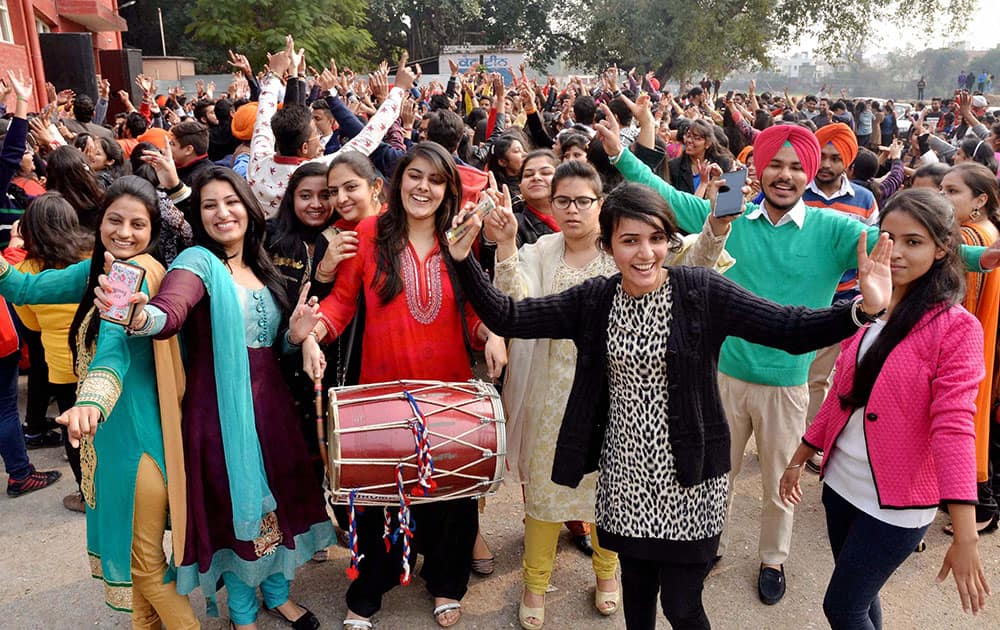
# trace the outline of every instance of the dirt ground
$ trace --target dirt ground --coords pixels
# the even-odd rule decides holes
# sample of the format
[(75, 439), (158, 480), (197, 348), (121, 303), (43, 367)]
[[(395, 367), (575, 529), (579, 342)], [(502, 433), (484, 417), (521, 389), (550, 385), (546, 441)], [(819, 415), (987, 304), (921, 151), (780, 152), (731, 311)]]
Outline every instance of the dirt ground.
[[(102, 584), (90, 578), (85, 549), (85, 516), (64, 510), (60, 499), (73, 490), (72, 475), (60, 449), (31, 450), (32, 462), (40, 469), (58, 468), (64, 477), (54, 486), (17, 499), (0, 496), (0, 629), (35, 629), (128, 628), (129, 616), (104, 607)], [(794, 629), (827, 627), (822, 611), (822, 599), (832, 567), (816, 475), (804, 475), (805, 500), (797, 511), (792, 554), (786, 566), (788, 593), (776, 607), (760, 604), (756, 592), (757, 561), (756, 546), (760, 492), (759, 472), (753, 452), (748, 452), (744, 470), (737, 482), (732, 525), (734, 536), (729, 553), (706, 583), (705, 604), (714, 629)], [(882, 591), (886, 630), (960, 629), (981, 630), (1000, 628), (1000, 533), (982, 537), (979, 545), (995, 595), (978, 618), (962, 613), (953, 581), (938, 585), (934, 581), (949, 540), (939, 529), (945, 518), (942, 514), (927, 535), (928, 551), (911, 556)], [(497, 558), (497, 571), (488, 578), (473, 577), (463, 605), (463, 618), (457, 628), (465, 630), (518, 628), (517, 611), (521, 589), (522, 511), (519, 489), (507, 485), (488, 504), (481, 525)], [(552, 580), (554, 591), (547, 595), (546, 628), (610, 630), (625, 628), (622, 614), (603, 619), (593, 608), (594, 582), (588, 559), (574, 549), (564, 531)], [(345, 609), (347, 550), (336, 548), (330, 561), (302, 566), (292, 587), (292, 597), (315, 612), (325, 629), (340, 628)], [(417, 577), (410, 586), (397, 588), (385, 598), (383, 610), (376, 616), (378, 630), (430, 630), (437, 627), (431, 616), (432, 600)], [(224, 590), (220, 595), (221, 619), (205, 617), (205, 601), (199, 590), (191, 599), (206, 629), (227, 628)], [(258, 621), (261, 629), (276, 629), (288, 626), (263, 613)], [(661, 615), (658, 628), (670, 627)]]

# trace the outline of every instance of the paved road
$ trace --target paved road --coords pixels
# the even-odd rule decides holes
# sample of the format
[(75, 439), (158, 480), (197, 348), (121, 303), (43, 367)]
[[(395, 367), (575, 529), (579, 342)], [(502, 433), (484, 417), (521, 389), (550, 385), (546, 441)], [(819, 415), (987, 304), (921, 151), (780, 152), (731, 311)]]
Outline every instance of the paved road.
[[(85, 552), (85, 523), (83, 515), (65, 511), (60, 499), (72, 490), (71, 474), (59, 448), (31, 452), (33, 461), (40, 469), (56, 467), (65, 475), (56, 486), (14, 500), (0, 494), (0, 629), (34, 629), (129, 628), (129, 617), (104, 607), (102, 585), (90, 578)], [(706, 583), (705, 601), (713, 627), (721, 630), (827, 628), (822, 612), (823, 593), (832, 568), (816, 476), (804, 478), (805, 501), (798, 510), (792, 556), (786, 567), (790, 591), (778, 606), (766, 607), (756, 597), (756, 515), (759, 508), (759, 471), (753, 453), (748, 453), (744, 471), (737, 483), (732, 527), (735, 533), (731, 552)], [(983, 630), (1000, 628), (1000, 533), (984, 537), (979, 544), (996, 595), (986, 611), (975, 618), (962, 614), (953, 582), (937, 585), (934, 580), (949, 539), (939, 531), (943, 515), (928, 534), (928, 551), (911, 556), (883, 591), (886, 630), (962, 629)], [(506, 487), (490, 501), (482, 525), (497, 557), (497, 572), (487, 579), (474, 577), (464, 604), (464, 618), (458, 627), (466, 630), (517, 628), (517, 604), (521, 589), (520, 562), (522, 533), (520, 495), (516, 488)], [(603, 619), (593, 608), (593, 579), (588, 562), (563, 536), (553, 578), (556, 591), (547, 595), (547, 629), (623, 630), (622, 615)], [(293, 596), (316, 613), (326, 629), (338, 628), (345, 611), (347, 550), (336, 549), (332, 560), (302, 567), (293, 586)], [(417, 578), (411, 586), (390, 592), (377, 619), (378, 630), (418, 630), (438, 628), (431, 618), (432, 601)], [(204, 598), (198, 592), (191, 597), (207, 630), (228, 627), (223, 619), (206, 619)], [(263, 614), (259, 626), (264, 630), (288, 627)], [(661, 616), (658, 628), (670, 627)]]

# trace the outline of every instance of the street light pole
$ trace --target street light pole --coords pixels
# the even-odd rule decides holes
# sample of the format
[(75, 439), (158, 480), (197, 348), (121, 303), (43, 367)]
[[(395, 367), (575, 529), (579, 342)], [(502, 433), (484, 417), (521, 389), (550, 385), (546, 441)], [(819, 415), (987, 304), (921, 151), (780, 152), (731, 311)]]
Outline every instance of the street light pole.
[(159, 25), (161, 37), (161, 41), (162, 55), (166, 57), (166, 51), (164, 31), (162, 15), (162, 11), (160, 7), (158, 7), (157, 10), (158, 11)]

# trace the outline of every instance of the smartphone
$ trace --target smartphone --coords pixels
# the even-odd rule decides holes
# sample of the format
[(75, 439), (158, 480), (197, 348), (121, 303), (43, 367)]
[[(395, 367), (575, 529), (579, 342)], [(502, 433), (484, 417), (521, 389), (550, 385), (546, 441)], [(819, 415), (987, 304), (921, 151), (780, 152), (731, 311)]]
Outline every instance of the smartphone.
[(470, 229), (471, 225), (470, 221), (473, 215), (478, 215), (482, 221), (487, 216), (497, 207), (491, 197), (486, 196), (477, 204), (473, 211), (466, 215), (460, 224), (450, 229), (446, 232), (446, 236), (449, 243), (455, 243)]
[(110, 308), (100, 313), (101, 319), (117, 324), (126, 325), (132, 321), (135, 305), (129, 301), (133, 294), (140, 291), (145, 274), (145, 270), (140, 266), (121, 260), (114, 260), (107, 276), (112, 289), (108, 294), (111, 304)]
[(746, 183), (747, 175), (746, 168), (731, 172), (723, 173), (722, 177), (725, 183), (720, 189), (713, 212), (714, 217), (723, 217), (741, 214), (744, 210), (744, 198), (742, 189)]

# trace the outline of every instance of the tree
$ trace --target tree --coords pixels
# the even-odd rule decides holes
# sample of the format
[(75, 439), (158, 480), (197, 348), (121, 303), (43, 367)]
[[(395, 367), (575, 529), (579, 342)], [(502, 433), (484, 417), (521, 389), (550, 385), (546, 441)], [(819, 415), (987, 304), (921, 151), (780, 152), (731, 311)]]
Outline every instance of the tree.
[(769, 66), (771, 49), (786, 42), (794, 42), (809, 34), (819, 37), (818, 52), (829, 58), (853, 59), (874, 32), (874, 25), (889, 19), (914, 25), (930, 25), (942, 15), (947, 15), (952, 24), (959, 24), (969, 16), (975, 0), (926, 0), (916, 3), (899, 0), (856, 0), (848, 5), (822, 0), (798, 0), (793, 3), (775, 3), (770, 0), (693, 0), (665, 3), (655, 0), (567, 0), (562, 3), (564, 18), (557, 32), (568, 44), (565, 49), (568, 62), (596, 69), (610, 62), (653, 68), (660, 77), (686, 78), (699, 71), (719, 76), (738, 68)]
[[(196, 59), (197, 71), (202, 72), (217, 70), (226, 71), (226, 49), (208, 45), (203, 42), (197, 42), (185, 36), (185, 30), (191, 22), (190, 13), (196, 0), (176, 0), (171, 3), (161, 3), (163, 20), (164, 39), (167, 44), (166, 55), (192, 57)], [(123, 33), (123, 41), (126, 46), (141, 49), (145, 56), (158, 56), (163, 54), (157, 10), (157, 4), (141, 1), (120, 10), (128, 22), (128, 31)]]
[(292, 34), (295, 38), (296, 46), (305, 48), (308, 63), (316, 66), (325, 65), (331, 57), (341, 66), (362, 64), (365, 53), (374, 46), (371, 34), (364, 28), (366, 0), (298, 0), (291, 2), (276, 0), (195, 0), (190, 12), (191, 21), (185, 30), (197, 40), (212, 45), (222, 52), (229, 48), (245, 54), (257, 69), (266, 61), (266, 53), (284, 49), (285, 35)]
[(479, 0), (369, 0), (367, 27), (378, 44), (378, 50), (371, 56), (372, 60), (385, 58), (394, 59), (402, 49), (409, 51), (411, 63), (439, 56), (441, 46), (462, 43), (470, 31), (481, 31), (482, 8)]

